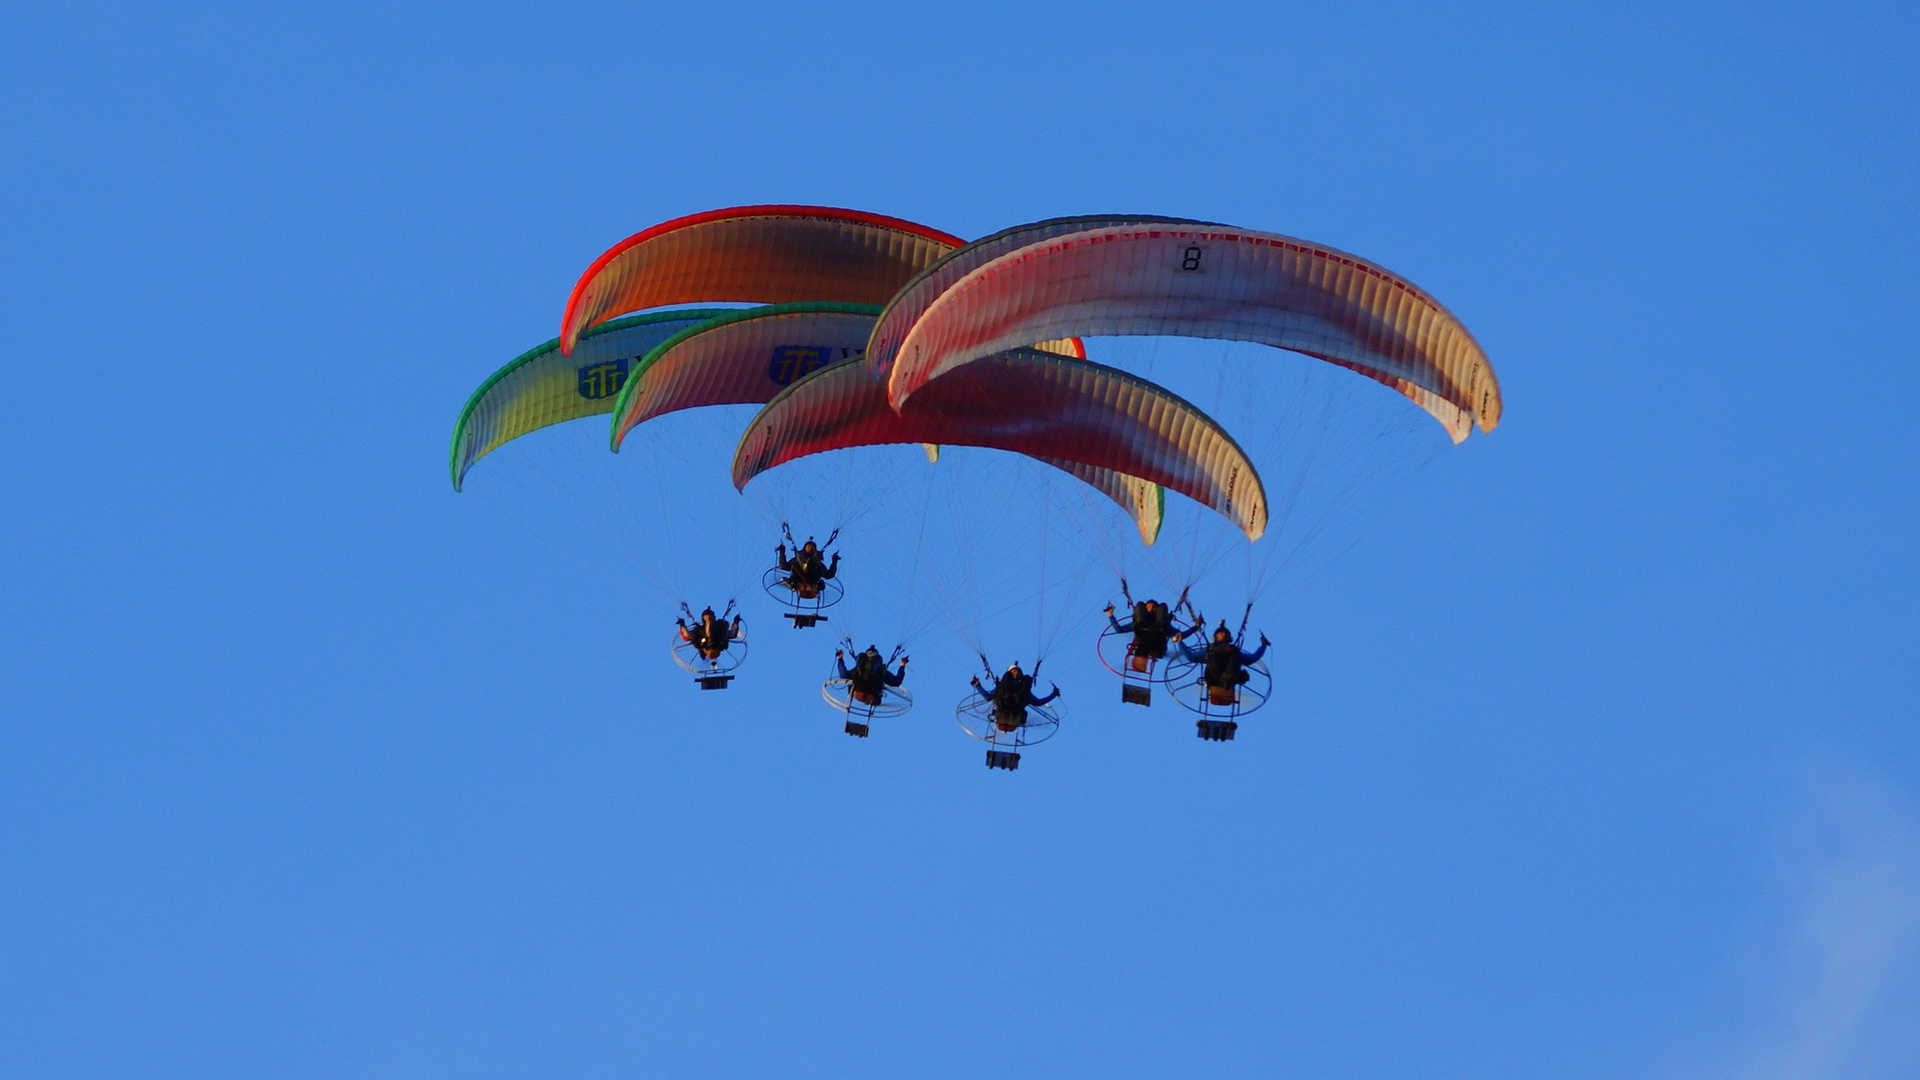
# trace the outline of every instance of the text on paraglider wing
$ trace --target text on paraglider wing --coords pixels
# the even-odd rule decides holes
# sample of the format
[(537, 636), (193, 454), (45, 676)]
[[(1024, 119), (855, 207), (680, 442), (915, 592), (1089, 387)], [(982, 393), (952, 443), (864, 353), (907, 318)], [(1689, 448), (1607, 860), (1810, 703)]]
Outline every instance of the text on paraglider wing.
[[(786, 386), (796, 379), (826, 366), (834, 358), (830, 349), (817, 346), (791, 345), (781, 345), (773, 348), (767, 371), (769, 379), (777, 385)], [(842, 360), (847, 350), (840, 350), (843, 354)]]
[(577, 389), (580, 396), (590, 400), (599, 400), (617, 395), (624, 385), (629, 369), (629, 358), (621, 358), (594, 363), (577, 369)]

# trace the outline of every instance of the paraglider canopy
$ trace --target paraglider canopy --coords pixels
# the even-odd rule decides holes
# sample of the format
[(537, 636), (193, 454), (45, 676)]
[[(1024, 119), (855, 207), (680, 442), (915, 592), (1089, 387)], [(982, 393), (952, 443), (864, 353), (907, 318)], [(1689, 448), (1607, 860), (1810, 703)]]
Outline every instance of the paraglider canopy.
[(844, 208), (796, 205), (764, 205), (727, 208), (673, 219), (637, 233), (604, 252), (582, 275), (567, 302), (560, 337), (562, 352), (571, 353), (580, 335), (592, 326), (626, 312), (677, 304), (723, 302), (774, 303), (818, 301), (883, 304), (916, 272), (964, 242), (959, 238), (904, 219)]
[(1501, 395), (1485, 353), (1457, 317), (1407, 280), (1357, 256), (1290, 237), (1227, 226), (1138, 224), (1090, 228), (1049, 238), (1003, 254), (967, 273), (932, 300), (902, 337), (888, 378), (890, 404), (902, 411), (921, 390), (960, 368), (1033, 341), (1068, 336), (1163, 335), (1258, 342), (1346, 366), (1397, 389), (1436, 417), (1458, 443), (1474, 423), (1490, 432), (1500, 420)]

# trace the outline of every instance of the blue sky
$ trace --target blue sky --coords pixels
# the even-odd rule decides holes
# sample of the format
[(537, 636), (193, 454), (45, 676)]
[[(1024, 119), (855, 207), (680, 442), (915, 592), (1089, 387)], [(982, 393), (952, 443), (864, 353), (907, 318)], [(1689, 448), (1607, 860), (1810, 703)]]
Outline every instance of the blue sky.
[[(14, 356), (4, 600), (7, 751), (0, 758), (0, 1072), (38, 1076), (1002, 1075), (1896, 1077), (1920, 1072), (1920, 740), (1915, 734), (1914, 349), (1917, 16), (1904, 4), (1658, 6), (1578, 15), (1509, 5), (845, 8), (328, 10), (43, 6), (0, 16), (2, 336)], [(990, 771), (948, 718), (972, 659), (947, 621), (914, 641), (916, 712), (847, 740), (814, 694), (830, 639), (764, 633), (734, 689), (701, 696), (665, 660), (665, 602), (640, 565), (670, 563), (647, 506), (706, 506), (739, 543), (756, 512), (689, 465), (644, 480), (592, 430), (507, 447), (451, 492), (445, 444), (460, 403), (493, 368), (555, 333), (568, 288), (607, 245), (669, 216), (758, 201), (874, 209), (968, 236), (1047, 216), (1121, 209), (1207, 218), (1316, 239), (1376, 259), (1434, 292), (1472, 328), (1499, 370), (1508, 409), (1499, 431), (1431, 456), (1262, 598), (1280, 694), (1226, 747), (1193, 740), (1183, 713), (1122, 709), (1083, 632), (1052, 660), (1070, 719), (1015, 775)], [(849, 535), (849, 585), (903, 572), (886, 535)], [(1024, 611), (978, 632), (1026, 648)], [(982, 563), (1019, 554), (980, 530)]]

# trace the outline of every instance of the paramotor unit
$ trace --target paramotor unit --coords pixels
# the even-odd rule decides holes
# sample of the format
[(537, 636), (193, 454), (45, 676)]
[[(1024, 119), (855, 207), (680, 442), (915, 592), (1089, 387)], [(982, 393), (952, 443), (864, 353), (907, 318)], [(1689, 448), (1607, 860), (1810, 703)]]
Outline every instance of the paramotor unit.
[(1030, 690), (1038, 671), (1037, 663), (1033, 676), (1022, 673), (1017, 664), (1010, 666), (1006, 673), (995, 680), (983, 656), (982, 663), (994, 685), (985, 687), (976, 676), (972, 683), (972, 692), (956, 706), (956, 720), (968, 735), (987, 743), (986, 766), (1012, 771), (1019, 767), (1021, 748), (1045, 742), (1057, 733), (1061, 718), (1057, 707), (1048, 707), (1059, 695), (1058, 687), (1044, 697), (1035, 697)]
[(1129, 610), (1123, 619), (1110, 604), (1105, 610), (1107, 622), (1096, 642), (1096, 653), (1102, 665), (1122, 679), (1121, 701), (1146, 707), (1152, 703), (1152, 685), (1167, 682), (1169, 655), (1178, 651), (1173, 642), (1196, 627), (1179, 625), (1180, 611), (1186, 607), (1192, 619), (1185, 591), (1171, 607), (1154, 599), (1135, 601), (1125, 579), (1121, 578), (1121, 591)]
[(956, 706), (956, 718), (960, 726), (967, 734), (988, 744), (986, 764), (991, 768), (1017, 769), (1020, 761), (1020, 748), (1045, 742), (1057, 733), (1061, 718), (1057, 709), (1047, 706), (1027, 706), (1024, 721), (1009, 731), (995, 721), (995, 710), (991, 701), (976, 695), (971, 695)]
[[(902, 655), (903, 647), (896, 647), (891, 655), (882, 661), (876, 649), (871, 648), (857, 655), (854, 666), (849, 669), (844, 662), (845, 655), (853, 650), (851, 639), (843, 639), (828, 680), (822, 685), (822, 698), (832, 708), (848, 715), (844, 730), (846, 734), (863, 738), (868, 737), (873, 719), (898, 717), (910, 711), (913, 703), (911, 695), (898, 684), (904, 680), (908, 659)], [(897, 662), (900, 666), (897, 676), (887, 671)]]
[[(1241, 648), (1246, 626), (1244, 618), (1239, 632), (1230, 635), (1223, 620), (1213, 632), (1210, 643), (1176, 648), (1166, 668), (1166, 682), (1176, 702), (1201, 718), (1196, 722), (1196, 736), (1207, 741), (1230, 741), (1236, 736), (1239, 718), (1263, 707), (1272, 695), (1271, 671), (1261, 662), (1269, 643), (1263, 634), (1259, 648), (1249, 654)], [(1196, 630), (1204, 630), (1204, 619), (1196, 618)]]
[(730, 600), (724, 611), (717, 617), (710, 607), (703, 610), (699, 619), (694, 619), (688, 605), (682, 604), (683, 619), (677, 620), (677, 628), (672, 640), (672, 655), (677, 665), (695, 676), (696, 683), (703, 690), (725, 689), (747, 654), (747, 642), (742, 619), (733, 613), (733, 605)]
[(837, 577), (839, 557), (835, 552), (829, 561), (825, 548), (830, 547), (839, 534), (838, 528), (830, 533), (824, 545), (816, 544), (811, 537), (803, 544), (795, 541), (787, 524), (782, 522), (783, 542), (776, 547), (775, 565), (762, 575), (762, 585), (768, 595), (788, 609), (782, 616), (790, 620), (795, 629), (809, 628), (826, 619), (823, 610), (836, 604), (844, 597), (844, 588)]
[(1212, 741), (1230, 741), (1236, 735), (1238, 718), (1262, 708), (1270, 698), (1272, 681), (1265, 663), (1250, 664), (1245, 670), (1249, 677), (1248, 682), (1235, 686), (1209, 685), (1204, 677), (1204, 665), (1176, 658), (1168, 667), (1166, 683), (1175, 701), (1201, 718), (1196, 722), (1197, 737)]

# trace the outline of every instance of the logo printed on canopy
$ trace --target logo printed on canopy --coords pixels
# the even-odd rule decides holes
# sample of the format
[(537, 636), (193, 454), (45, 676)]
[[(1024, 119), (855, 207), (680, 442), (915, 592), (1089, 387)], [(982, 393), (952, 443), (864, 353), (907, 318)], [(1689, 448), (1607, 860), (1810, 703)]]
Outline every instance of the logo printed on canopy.
[(831, 350), (823, 347), (796, 345), (774, 346), (768, 369), (768, 375), (771, 381), (780, 386), (786, 386), (796, 379), (826, 366), (832, 361)]
[(625, 383), (629, 366), (628, 357), (594, 363), (577, 369), (577, 390), (581, 397), (591, 400), (599, 400), (617, 395)]

